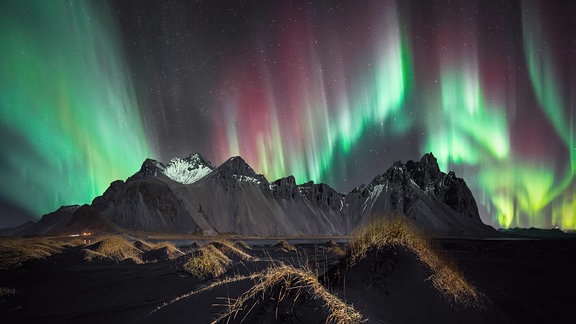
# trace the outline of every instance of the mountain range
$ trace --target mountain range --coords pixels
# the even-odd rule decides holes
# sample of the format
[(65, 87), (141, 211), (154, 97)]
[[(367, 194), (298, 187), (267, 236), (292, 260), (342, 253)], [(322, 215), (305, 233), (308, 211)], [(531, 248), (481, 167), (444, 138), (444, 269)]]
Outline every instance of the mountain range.
[(297, 184), (294, 177), (290, 176), (270, 182), (262, 175), (257, 173), (240, 157), (232, 157), (217, 168), (197, 152), (185, 158), (174, 158), (167, 164), (146, 158), (139, 171), (124, 181), (113, 181), (105, 192), (86, 205), (64, 206), (53, 212), (45, 215), (36, 223), (30, 222), (16, 228), (2, 230), (1, 235), (41, 235), (62, 233), (95, 232), (146, 232), (202, 234), (206, 235), (231, 234), (262, 236), (316, 236), (347, 235), (372, 217), (390, 217), (395, 214), (406, 217), (418, 227), (434, 235), (451, 236), (487, 236), (496, 233), (493, 228), (482, 223), (474, 197), (463, 179), (457, 177), (453, 172), (445, 173), (441, 171), (432, 153), (427, 153), (418, 161), (396, 162), (383, 173), (376, 176), (369, 184), (360, 186), (345, 194), (341, 194), (326, 184), (312, 182)]

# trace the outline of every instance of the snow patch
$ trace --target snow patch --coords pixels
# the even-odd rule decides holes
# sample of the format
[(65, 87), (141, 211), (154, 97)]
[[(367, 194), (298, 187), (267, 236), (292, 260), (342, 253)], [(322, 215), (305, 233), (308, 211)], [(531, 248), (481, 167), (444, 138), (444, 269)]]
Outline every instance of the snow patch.
[(232, 176), (235, 180), (243, 182), (253, 183), (259, 185), (263, 182), (262, 181), (253, 177), (243, 175), (239, 175), (233, 174)]
[(163, 171), (163, 173), (171, 179), (180, 183), (185, 184), (191, 184), (201, 179), (212, 172), (212, 170), (204, 165), (195, 163), (189, 160), (177, 158), (173, 158)]
[(384, 184), (381, 184), (374, 186), (370, 192), (370, 196), (364, 201), (363, 208), (363, 212), (367, 208), (369, 203), (371, 203), (371, 208), (372, 208), (375, 202), (381, 194), (384, 188)]

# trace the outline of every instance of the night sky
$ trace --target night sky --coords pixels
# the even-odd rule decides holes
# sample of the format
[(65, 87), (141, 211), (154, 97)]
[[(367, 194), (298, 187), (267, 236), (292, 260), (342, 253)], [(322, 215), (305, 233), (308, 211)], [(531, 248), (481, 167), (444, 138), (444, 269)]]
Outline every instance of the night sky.
[(64, 205), (86, 203), (102, 193), (112, 180), (128, 178), (148, 156), (164, 162), (198, 151), (216, 165), (237, 154), (270, 180), (293, 174), (299, 182), (324, 182), (344, 193), (385, 171), (395, 160), (417, 160), (426, 152), (434, 152), (443, 171), (453, 170), (468, 183), (478, 202), (483, 221), (496, 227), (534, 227), (576, 229), (576, 95), (576, 3), (572, 1), (218, 1), (13, 1), (0, 1), (0, 226), (16, 225), (30, 218), (35, 219)]

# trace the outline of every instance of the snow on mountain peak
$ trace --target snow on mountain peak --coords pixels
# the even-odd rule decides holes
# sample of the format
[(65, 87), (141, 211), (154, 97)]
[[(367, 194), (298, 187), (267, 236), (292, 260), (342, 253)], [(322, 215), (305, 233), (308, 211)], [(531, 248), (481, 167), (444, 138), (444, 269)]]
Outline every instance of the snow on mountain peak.
[(213, 171), (213, 167), (210, 162), (206, 160), (198, 153), (194, 153), (184, 159), (176, 157), (171, 159), (164, 169), (163, 172), (166, 176), (175, 181), (185, 184), (191, 184), (201, 179)]

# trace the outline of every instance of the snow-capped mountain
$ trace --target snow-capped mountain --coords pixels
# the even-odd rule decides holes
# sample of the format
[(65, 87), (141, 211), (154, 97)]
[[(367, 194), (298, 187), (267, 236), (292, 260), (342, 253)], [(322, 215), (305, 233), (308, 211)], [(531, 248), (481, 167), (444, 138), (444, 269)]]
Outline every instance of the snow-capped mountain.
[(128, 231), (220, 234), (233, 233), (244, 235), (277, 236), (288, 235), (346, 235), (372, 217), (388, 217), (395, 212), (400, 212), (411, 220), (416, 226), (438, 235), (459, 236), (476, 236), (493, 235), (495, 230), (481, 222), (475, 201), (464, 180), (457, 178), (453, 172), (444, 173), (439, 170), (436, 160), (432, 154), (425, 154), (420, 161), (396, 162), (385, 172), (377, 176), (367, 185), (363, 185), (346, 194), (339, 193), (327, 185), (310, 182), (298, 185), (292, 175), (270, 183), (263, 175), (257, 173), (240, 157), (231, 158), (216, 168), (199, 154), (195, 153), (183, 159), (174, 158), (166, 165), (150, 159), (145, 160), (140, 170), (125, 181), (114, 181), (102, 195), (94, 199), (91, 205), (62, 208), (43, 217), (40, 221), (12, 233), (23, 235), (69, 232), (83, 226), (96, 228), (101, 231)]
[(191, 184), (201, 179), (212, 172), (214, 168), (210, 162), (205, 159), (198, 153), (195, 153), (183, 159), (176, 157), (171, 160), (164, 168), (163, 172), (166, 176), (175, 181), (184, 184)]
[(201, 179), (212, 172), (214, 168), (211, 163), (198, 153), (194, 153), (184, 158), (175, 157), (171, 159), (169, 163), (165, 165), (160, 162), (150, 159), (145, 160), (141, 168), (137, 173), (130, 177), (127, 181), (137, 180), (148, 177), (153, 177), (162, 174), (175, 181), (184, 184), (191, 184)]
[(374, 215), (398, 211), (410, 218), (412, 222), (424, 230), (432, 232), (458, 236), (468, 233), (480, 234), (486, 231), (487, 226), (481, 222), (476, 203), (472, 194), (464, 180), (455, 176), (454, 172), (445, 173), (440, 171), (435, 157), (431, 154), (425, 154), (420, 161), (409, 161), (405, 164), (399, 161), (395, 162), (386, 172), (377, 176), (367, 185), (363, 185), (354, 189), (345, 197), (349, 212), (349, 218), (353, 226), (361, 223)]

